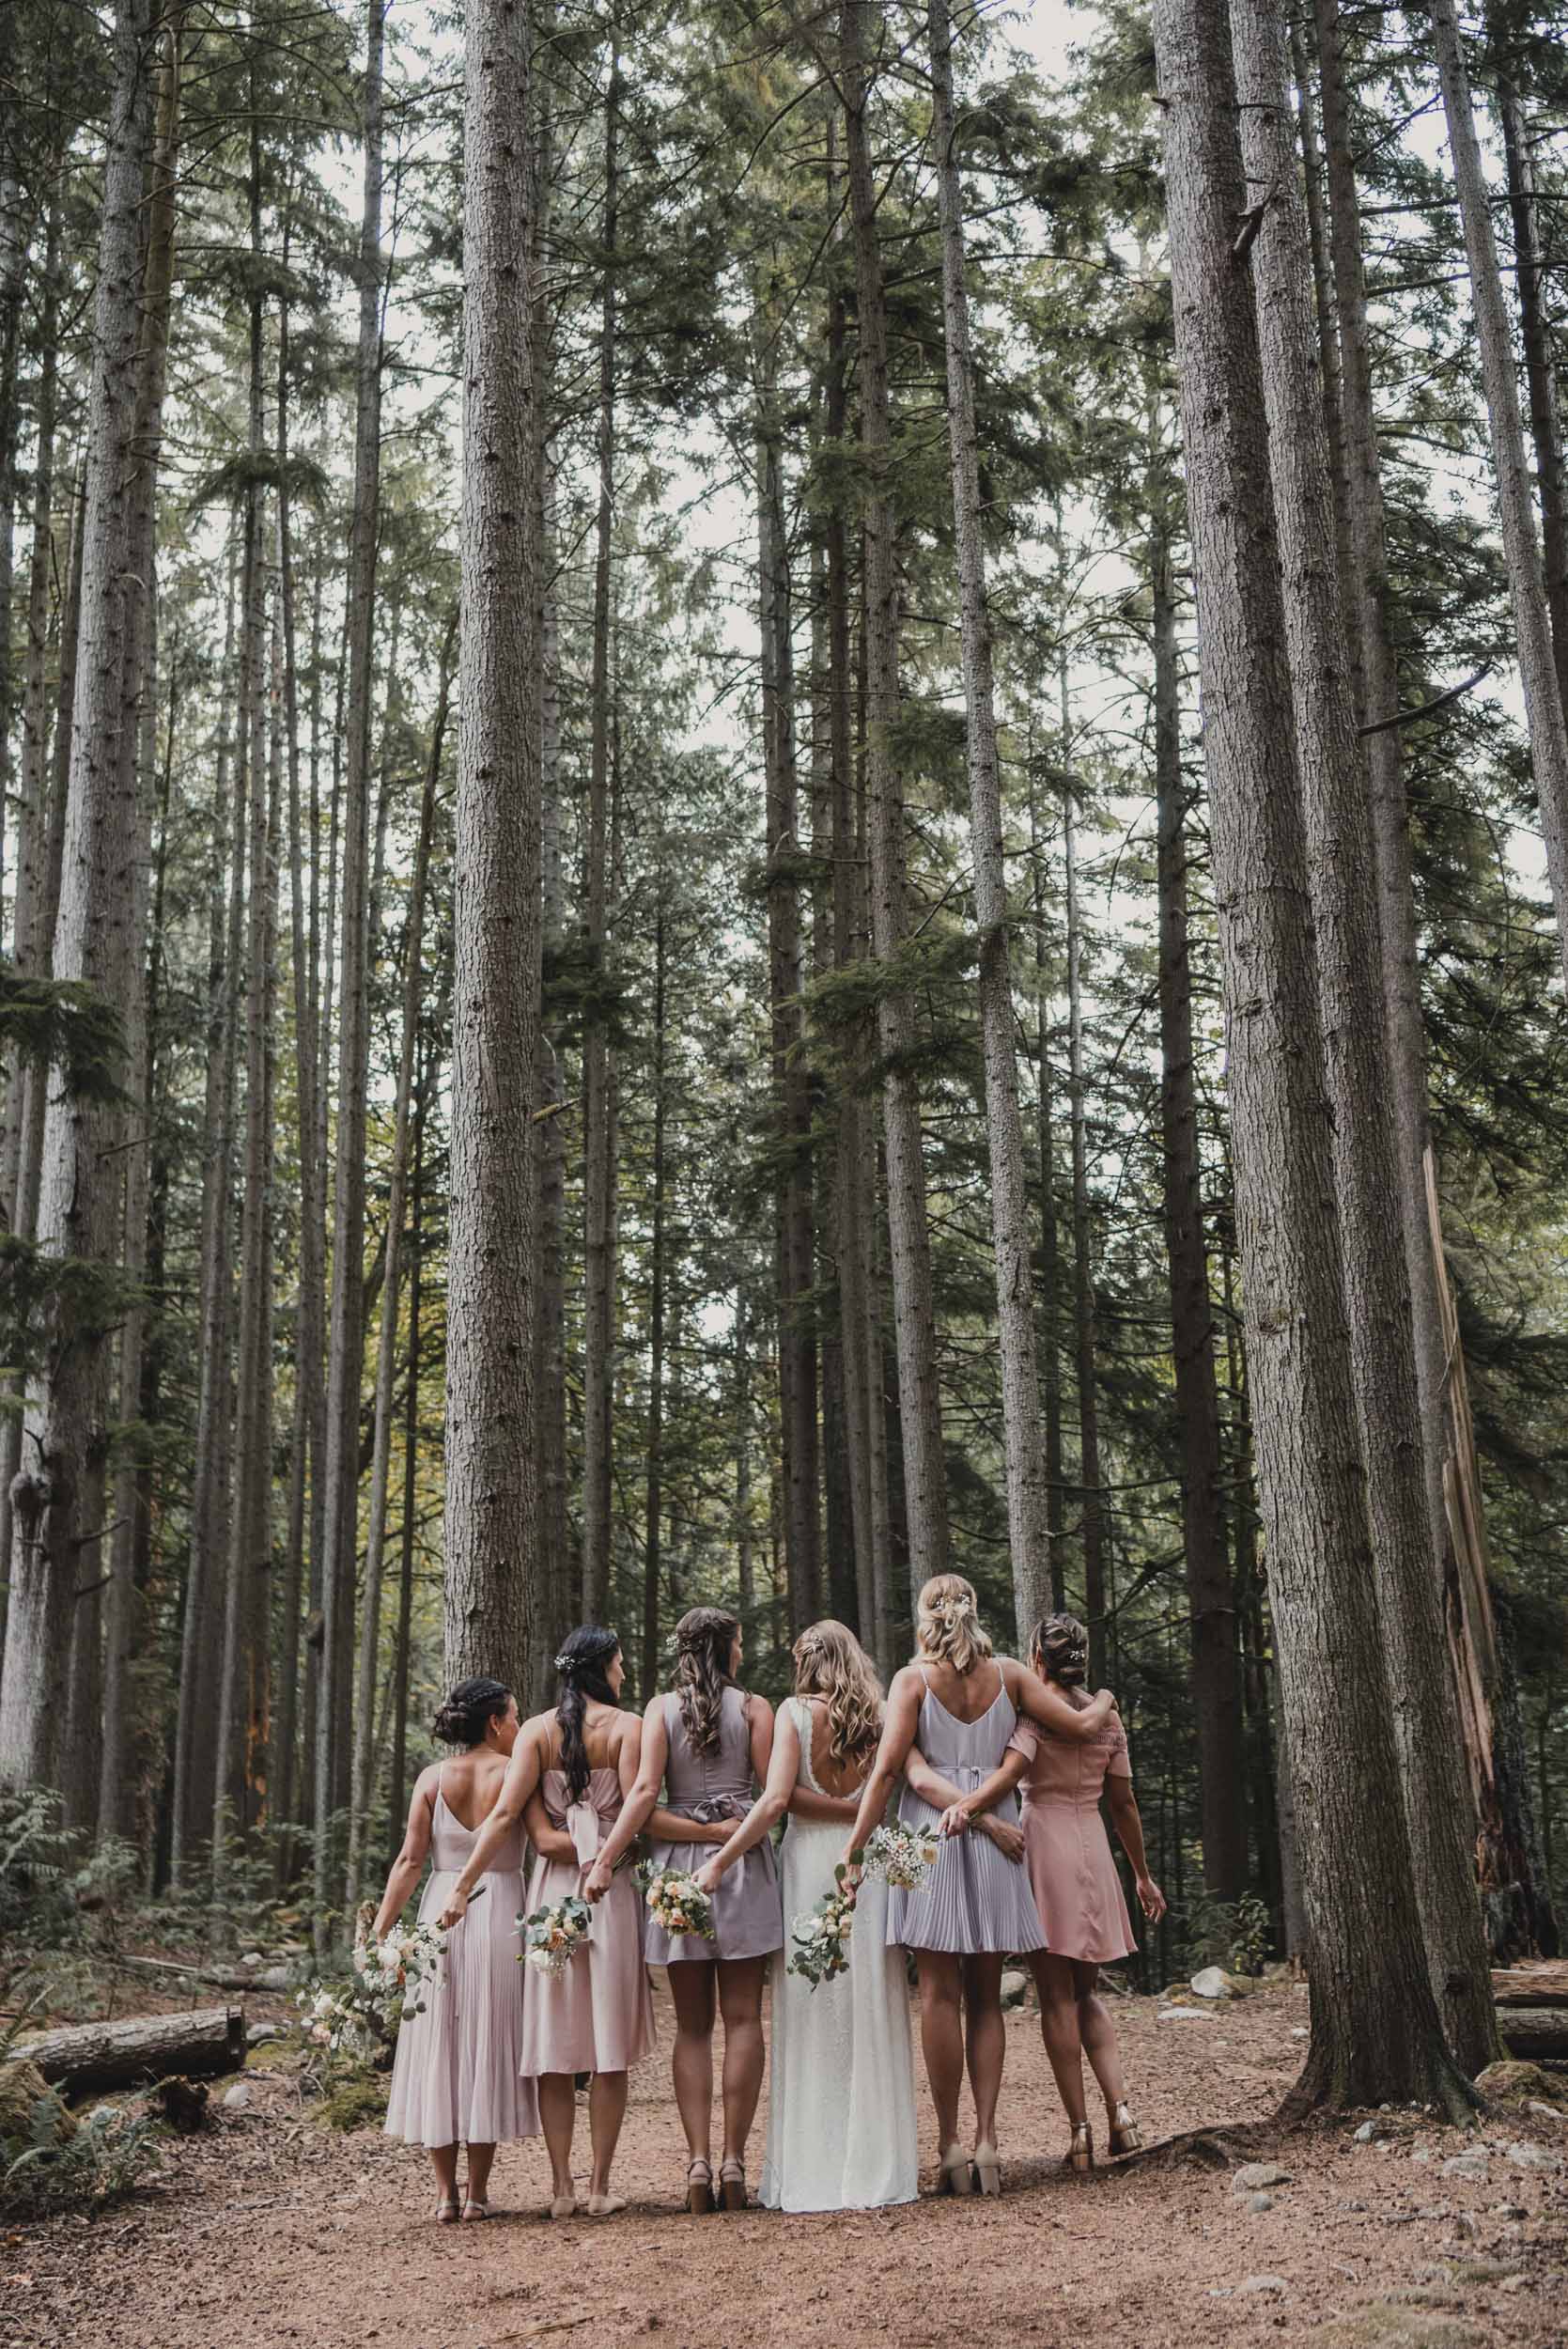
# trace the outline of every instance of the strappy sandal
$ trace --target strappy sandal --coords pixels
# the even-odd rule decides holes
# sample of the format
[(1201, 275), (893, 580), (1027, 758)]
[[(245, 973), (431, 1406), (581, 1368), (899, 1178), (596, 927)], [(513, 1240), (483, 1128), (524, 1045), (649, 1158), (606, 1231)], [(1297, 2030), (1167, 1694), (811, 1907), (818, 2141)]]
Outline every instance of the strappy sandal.
[(975, 2147), (973, 2155), (973, 2169), (980, 2194), (984, 2197), (999, 2197), (1001, 2191), (1000, 2160), (994, 2143), (983, 2142)]
[(442, 2225), (456, 2223), (459, 2217), (459, 2207), (458, 2200), (454, 2197), (443, 2197), (438, 2202), (435, 2214), (436, 2222)]
[(1137, 2151), (1141, 2147), (1141, 2135), (1140, 2125), (1131, 2114), (1127, 2104), (1124, 2101), (1116, 2106), (1109, 2134), (1109, 2151), (1114, 2157)]
[(590, 2193), (586, 2205), (587, 2212), (591, 2217), (601, 2217), (616, 2214), (627, 2207), (626, 2199), (606, 2192), (602, 2194)]
[(1072, 2172), (1083, 2175), (1092, 2172), (1094, 2167), (1092, 2125), (1086, 2121), (1074, 2125), (1068, 2154), (1063, 2157), (1063, 2168)]
[(705, 2157), (697, 2157), (690, 2163), (687, 2175), (686, 2201), (688, 2211), (694, 2215), (706, 2215), (712, 2212), (714, 2205), (711, 2163)]
[(974, 2184), (970, 2155), (962, 2146), (954, 2145), (940, 2157), (938, 2174), (938, 2194), (968, 2197), (973, 2193)]
[(464, 2201), (461, 2216), (464, 2222), (472, 2222), (487, 2220), (490, 2215), (488, 2203), (469, 2196)]
[(720, 2172), (720, 2191), (721, 2206), (726, 2211), (745, 2210), (748, 2206), (744, 2163), (733, 2157), (727, 2157), (722, 2163)]

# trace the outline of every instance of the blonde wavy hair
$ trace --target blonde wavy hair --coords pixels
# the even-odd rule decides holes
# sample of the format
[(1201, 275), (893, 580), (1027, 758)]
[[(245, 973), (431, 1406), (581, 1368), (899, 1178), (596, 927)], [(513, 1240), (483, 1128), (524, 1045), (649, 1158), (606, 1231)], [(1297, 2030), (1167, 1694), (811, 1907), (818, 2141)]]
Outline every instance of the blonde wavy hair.
[(840, 1770), (873, 1755), (880, 1740), (882, 1689), (871, 1660), (848, 1628), (832, 1618), (811, 1625), (794, 1642), (795, 1693), (800, 1698), (820, 1697), (826, 1702), (830, 1757)]
[(927, 1580), (919, 1594), (916, 1623), (917, 1642), (922, 1655), (933, 1661), (947, 1662), (959, 1674), (967, 1674), (979, 1661), (993, 1655), (993, 1644), (979, 1621), (976, 1593), (968, 1579), (954, 1574), (941, 1574)]

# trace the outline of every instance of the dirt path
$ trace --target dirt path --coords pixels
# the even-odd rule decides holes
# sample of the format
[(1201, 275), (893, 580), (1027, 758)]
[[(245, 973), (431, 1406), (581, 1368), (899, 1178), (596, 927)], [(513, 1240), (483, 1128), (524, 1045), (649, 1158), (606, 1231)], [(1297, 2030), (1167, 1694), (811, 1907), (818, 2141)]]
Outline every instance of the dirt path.
[[(1357, 2145), (1349, 2123), (1245, 2148), (1290, 2172), (1260, 2210), (1225, 2168), (1156, 2160), (1080, 2183), (1054, 2166), (1065, 2138), (1032, 2012), (1011, 2015), (1001, 2134), (1006, 2191), (999, 2203), (937, 2201), (846, 2217), (684, 2217), (678, 2135), (662, 2056), (637, 2074), (616, 2181), (632, 2206), (613, 2221), (549, 2222), (543, 2147), (504, 2150), (492, 2186), (499, 2215), (484, 2227), (436, 2229), (425, 2165), (370, 2130), (342, 2139), (323, 2132), (287, 2073), (253, 2073), (254, 2108), (173, 2148), (160, 2190), (95, 2222), (57, 2220), (4, 2236), (0, 2343), (112, 2343), (115, 2349), (273, 2349), (375, 2342), (382, 2349), (509, 2349), (512, 2344), (665, 2342), (669, 2349), (793, 2349), (796, 2343), (1122, 2349), (1313, 2341), (1322, 2349), (1560, 2349), (1568, 2336), (1568, 2170), (1521, 2169), (1506, 2149), (1522, 2141), (1568, 2161), (1568, 2119), (1505, 2115), (1487, 2122), (1483, 2177), (1444, 2171), (1467, 2140), (1411, 2113), (1381, 2118), (1386, 2142)], [(1152, 2139), (1199, 2124), (1263, 2121), (1299, 2064), (1305, 1995), (1281, 1986), (1198, 2021), (1158, 2023), (1154, 2000), (1117, 2003), (1136, 2105)], [(660, 1992), (660, 2045), (669, 2046), (669, 2005)], [(923, 2110), (922, 2160), (936, 2158)]]

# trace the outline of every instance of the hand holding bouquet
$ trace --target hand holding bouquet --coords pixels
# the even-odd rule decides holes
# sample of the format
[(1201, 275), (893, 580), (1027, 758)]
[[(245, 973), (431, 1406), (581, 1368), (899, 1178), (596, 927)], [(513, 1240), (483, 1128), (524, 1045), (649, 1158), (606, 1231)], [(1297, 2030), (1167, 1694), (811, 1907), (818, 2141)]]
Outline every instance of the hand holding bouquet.
[(792, 1952), (787, 1970), (803, 1978), (813, 1989), (846, 1972), (856, 1895), (846, 1882), (847, 1870), (842, 1862), (834, 1869), (835, 1888), (817, 1902), (812, 1910), (796, 1916), (791, 1928)]
[(899, 1824), (878, 1827), (867, 1840), (862, 1859), (866, 1872), (882, 1877), (890, 1887), (909, 1890), (924, 1890), (938, 1857), (938, 1845), (933, 1835)]
[(436, 1926), (423, 1922), (397, 1928), (379, 1939), (372, 1934), (370, 1918), (362, 1908), (353, 1952), (354, 1971), (369, 2001), (389, 2008), (401, 1997), (404, 2015), (425, 2012), (424, 1988), (427, 1983), (438, 1981), (446, 1948), (445, 1938)]
[(650, 1916), (670, 1937), (693, 1936), (712, 1940), (715, 1932), (711, 1901), (690, 1873), (648, 1866), (639, 1871), (637, 1880), (643, 1889), (645, 1905)]
[(525, 1942), (520, 1959), (552, 1980), (561, 1979), (577, 1952), (587, 1944), (592, 1914), (586, 1901), (573, 1894), (517, 1920)]

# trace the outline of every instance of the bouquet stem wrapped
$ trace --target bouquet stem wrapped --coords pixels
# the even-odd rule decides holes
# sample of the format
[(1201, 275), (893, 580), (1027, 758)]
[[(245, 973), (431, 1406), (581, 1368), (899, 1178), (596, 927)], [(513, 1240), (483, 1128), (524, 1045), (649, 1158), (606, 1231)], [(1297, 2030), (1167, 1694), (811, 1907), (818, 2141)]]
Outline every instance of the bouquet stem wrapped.
[(848, 1971), (848, 1944), (852, 1928), (855, 1896), (846, 1884), (846, 1870), (842, 1862), (834, 1869), (834, 1889), (819, 1900), (812, 1910), (796, 1916), (791, 1928), (792, 1952), (787, 1970), (804, 1979), (813, 1989)]
[(712, 1905), (690, 1873), (646, 1865), (638, 1870), (636, 1879), (641, 1888), (649, 1915), (670, 1937), (693, 1936), (712, 1940), (715, 1934)]
[(517, 1920), (525, 1945), (519, 1958), (550, 1979), (558, 1979), (566, 1973), (573, 1956), (588, 1943), (592, 1915), (587, 1902), (574, 1894)]

